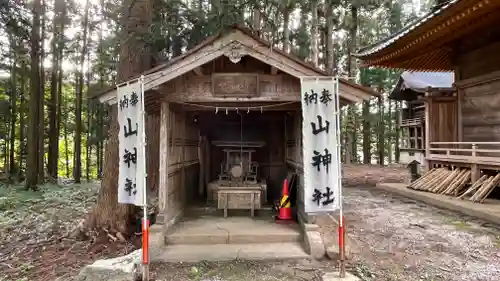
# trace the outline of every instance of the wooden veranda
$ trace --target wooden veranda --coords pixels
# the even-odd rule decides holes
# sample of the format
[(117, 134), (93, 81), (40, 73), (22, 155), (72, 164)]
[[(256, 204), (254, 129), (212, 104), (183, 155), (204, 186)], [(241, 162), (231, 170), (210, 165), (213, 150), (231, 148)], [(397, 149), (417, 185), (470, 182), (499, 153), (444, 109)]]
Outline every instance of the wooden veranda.
[(425, 115), (406, 120), (404, 124), (408, 126), (419, 126), (420, 122), (425, 121), (425, 161), (429, 172), (409, 187), (450, 195), (467, 196), (474, 202), (483, 202), (486, 197), (500, 197), (500, 192), (495, 188), (500, 182), (500, 57), (497, 53), (500, 47), (500, 31), (497, 27), (500, 22), (500, 1), (489, 1), (455, 0), (449, 2), (384, 40), (359, 51), (357, 55), (364, 61), (364, 65), (379, 66), (426, 72), (454, 72), (454, 82), (449, 92), (439, 88), (430, 89), (419, 99), (425, 102)]

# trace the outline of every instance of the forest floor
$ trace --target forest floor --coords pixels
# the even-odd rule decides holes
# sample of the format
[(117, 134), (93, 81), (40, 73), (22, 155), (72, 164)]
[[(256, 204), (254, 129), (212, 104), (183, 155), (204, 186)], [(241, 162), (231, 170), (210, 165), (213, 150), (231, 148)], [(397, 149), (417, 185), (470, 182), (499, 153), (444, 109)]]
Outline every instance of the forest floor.
[(21, 185), (0, 186), (0, 281), (37, 281), (54, 280), (56, 276), (71, 276), (77, 274), (82, 266), (91, 263), (95, 260), (123, 255), (137, 248), (137, 242), (131, 243), (102, 243), (103, 239), (92, 239), (84, 241), (69, 238), (68, 234), (81, 222), (96, 200), (99, 187), (98, 183), (91, 184), (49, 185), (43, 186), (39, 192), (26, 191)]
[[(358, 165), (344, 166), (344, 182), (345, 214), (350, 255), (347, 269), (365, 281), (435, 281), (445, 280), (456, 281), (494, 281), (500, 274), (500, 227), (454, 213), (445, 211), (374, 189), (374, 185), (379, 182), (402, 182), (407, 172), (404, 168)], [(64, 237), (81, 221), (94, 203), (99, 186), (92, 184), (60, 186), (45, 186), (41, 192), (27, 192), (16, 186), (0, 187), (0, 281), (18, 281), (23, 280), (52, 281), (59, 276), (75, 276), (83, 266), (99, 259), (121, 256), (137, 248), (137, 242), (104, 244), (93, 241), (80, 241)], [(255, 262), (239, 261), (213, 263), (181, 264), (152, 264), (152, 272), (155, 280), (196, 281), (213, 281), (288, 280), (292, 281), (317, 280), (319, 272), (334, 269), (334, 261), (302, 261)], [(324, 241), (328, 244), (335, 243), (336, 228), (329, 217), (320, 217), (317, 222), (321, 225)]]

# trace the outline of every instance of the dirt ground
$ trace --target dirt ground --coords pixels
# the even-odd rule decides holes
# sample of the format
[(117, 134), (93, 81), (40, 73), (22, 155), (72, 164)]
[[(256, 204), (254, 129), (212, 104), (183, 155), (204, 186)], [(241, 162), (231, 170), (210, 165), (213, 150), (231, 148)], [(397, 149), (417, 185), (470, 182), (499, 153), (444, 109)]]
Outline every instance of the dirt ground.
[[(406, 170), (401, 168), (387, 168), (355, 165), (344, 167), (344, 205), (350, 255), (349, 265), (355, 273), (364, 280), (397, 280), (406, 281), (421, 280), (436, 281), (440, 280), (465, 281), (493, 281), (500, 280), (500, 227), (463, 215), (435, 208), (422, 203), (393, 195), (373, 188), (375, 184), (382, 181), (391, 182), (402, 182), (406, 174)], [(317, 222), (321, 227), (324, 241), (330, 245), (337, 244), (337, 227), (330, 216), (320, 216)]]
[(344, 186), (374, 185), (381, 182), (405, 182), (408, 174), (408, 170), (400, 165), (395, 165), (395, 164), (385, 167), (377, 165), (370, 165), (353, 164), (349, 165), (342, 165), (342, 174), (343, 178), (342, 181)]
[[(382, 181), (402, 181), (406, 174), (406, 169), (355, 165), (344, 167), (344, 181), (345, 216), (350, 254), (347, 269), (365, 281), (498, 281), (500, 274), (500, 227), (455, 213), (437, 209), (415, 201), (395, 196), (372, 188), (376, 183)], [(153, 266), (154, 277), (159, 281), (167, 280), (226, 281), (278, 280), (317, 281), (321, 271), (327, 271), (336, 267), (336, 262), (326, 260), (319, 262), (303, 261), (285, 262), (246, 262), (238, 261), (222, 263), (176, 264), (157, 264)], [(329, 216), (321, 216), (317, 221), (321, 226), (323, 237), (326, 243), (330, 244), (336, 243), (336, 225)]]
[(98, 259), (123, 255), (135, 249), (140, 245), (136, 240), (125, 243), (108, 243), (107, 238), (81, 241), (67, 237), (70, 232), (81, 222), (95, 202), (99, 186), (98, 182), (93, 184), (47, 185), (43, 186), (39, 192), (25, 191), (23, 186), (0, 186), (0, 281), (51, 281), (60, 276), (71, 276), (77, 274), (83, 265), (89, 264)]
[[(348, 187), (344, 190), (345, 198), (346, 222), (351, 252), (347, 266), (348, 270), (365, 281), (498, 281), (500, 274), (500, 228), (478, 220), (435, 208), (410, 200), (385, 193), (369, 187)], [(336, 268), (336, 262), (326, 260), (317, 262), (306, 261), (250, 262), (238, 261), (219, 263), (177, 264), (154, 264), (153, 270), (155, 281), (189, 281), (240, 281), (267, 280), (316, 281), (322, 272)], [(326, 241), (332, 243), (335, 231), (330, 219), (319, 218), (319, 223), (323, 225), (323, 233)]]
[[(351, 165), (343, 168), (345, 215), (350, 254), (347, 269), (365, 281), (498, 281), (500, 274), (500, 227), (454, 213), (441, 210), (373, 189), (375, 184), (382, 181), (402, 182), (407, 173), (405, 168)], [(137, 242), (102, 244), (91, 241), (79, 241), (63, 237), (84, 218), (85, 214), (94, 203), (99, 184), (90, 185), (48, 186), (40, 193), (20, 191), (18, 187), (0, 187), (0, 281), (51, 281), (60, 276), (74, 276), (85, 265), (99, 259), (120, 256), (137, 248)], [(251, 262), (235, 261), (231, 262), (187, 264), (152, 264), (152, 273), (155, 280), (182, 281), (266, 281), (270, 280), (317, 281), (321, 272), (333, 269), (337, 263), (331, 261), (313, 262), (312, 261)], [(336, 225), (329, 216), (318, 217), (325, 242), (330, 245), (336, 243)]]
[(365, 275), (365, 280), (392, 280), (411, 281), (415, 280), (492, 281), (500, 280), (500, 227), (461, 215), (431, 207), (422, 203), (389, 194), (369, 188), (346, 188), (344, 193), (345, 197), (346, 223), (350, 240), (357, 246), (352, 249), (351, 263), (357, 270), (359, 275)]
[(206, 262), (191, 264), (152, 264), (152, 277), (157, 281), (242, 281), (320, 281), (321, 271), (334, 268), (332, 264), (327, 262), (318, 262), (305, 260), (293, 261), (268, 261), (264, 262), (252, 261), (240, 261), (237, 260), (229, 262), (217, 262), (219, 263)]

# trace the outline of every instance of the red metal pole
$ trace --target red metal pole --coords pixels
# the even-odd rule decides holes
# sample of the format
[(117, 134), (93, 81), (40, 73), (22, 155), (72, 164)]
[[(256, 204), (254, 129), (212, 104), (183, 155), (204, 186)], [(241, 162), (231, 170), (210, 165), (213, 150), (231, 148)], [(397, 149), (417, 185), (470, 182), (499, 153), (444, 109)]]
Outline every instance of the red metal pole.
[(340, 268), (340, 277), (343, 278), (345, 277), (345, 243), (344, 218), (343, 216), (340, 217), (339, 228), (339, 248)]
[(148, 281), (149, 279), (149, 220), (146, 218), (142, 220), (142, 251), (143, 271), (143, 281)]

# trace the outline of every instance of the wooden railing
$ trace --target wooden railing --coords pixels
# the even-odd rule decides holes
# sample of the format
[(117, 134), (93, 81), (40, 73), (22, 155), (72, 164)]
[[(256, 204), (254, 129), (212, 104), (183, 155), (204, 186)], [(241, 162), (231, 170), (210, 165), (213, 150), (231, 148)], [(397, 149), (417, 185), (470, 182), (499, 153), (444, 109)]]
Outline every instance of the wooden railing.
[(424, 124), (425, 118), (425, 117), (421, 116), (423, 117), (416, 117), (412, 118), (402, 119), (401, 122), (400, 126), (404, 127), (411, 126), (419, 126), (423, 124)]
[(491, 165), (500, 165), (500, 142), (431, 142), (428, 151), (427, 156), (429, 160), (434, 160), (466, 163)]

